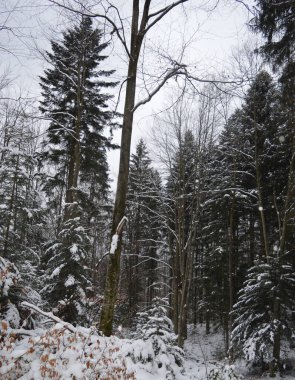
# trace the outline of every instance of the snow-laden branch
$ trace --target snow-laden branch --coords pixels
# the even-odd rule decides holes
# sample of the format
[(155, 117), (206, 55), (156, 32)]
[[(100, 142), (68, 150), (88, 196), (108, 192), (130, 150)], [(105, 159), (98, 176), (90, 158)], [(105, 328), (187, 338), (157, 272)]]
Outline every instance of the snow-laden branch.
[(74, 333), (78, 332), (77, 331), (77, 330), (72, 324), (63, 321), (52, 313), (50, 312), (45, 312), (38, 307), (34, 305), (27, 302), (23, 302), (20, 304), (24, 307), (30, 308), (31, 309), (48, 318), (55, 322), (60, 324), (65, 328)]

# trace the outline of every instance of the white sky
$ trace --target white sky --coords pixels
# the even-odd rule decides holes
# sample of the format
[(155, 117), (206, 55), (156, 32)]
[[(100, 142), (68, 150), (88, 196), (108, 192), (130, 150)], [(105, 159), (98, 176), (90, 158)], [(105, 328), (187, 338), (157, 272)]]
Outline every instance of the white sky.
[[(254, 38), (249, 32), (246, 24), (252, 17), (244, 6), (232, 0), (220, 0), (216, 9), (208, 12), (209, 7), (213, 4), (215, 0), (190, 0), (181, 8), (173, 10), (147, 37), (144, 53), (139, 67), (140, 71), (143, 63), (143, 70), (146, 74), (145, 79), (150, 83), (149, 74), (158, 75), (165, 70), (167, 62), (162, 56), (168, 54), (179, 61), (181, 48), (185, 42), (190, 41), (184, 53), (182, 62), (195, 67), (195, 74), (203, 78), (208, 78), (209, 73), (215, 75), (230, 64), (230, 56), (233, 49), (243, 45), (249, 38)], [(34, 97), (39, 97), (38, 77), (46, 66), (36, 48), (44, 51), (50, 47), (49, 39), (58, 37), (59, 31), (67, 28), (63, 17), (44, 0), (0, 0), (0, 25), (5, 25), (13, 28), (8, 32), (0, 29), (0, 69), (2, 73), (8, 67), (14, 80), (9, 93), (17, 97), (20, 93)], [(133, 150), (140, 137), (146, 137), (152, 126), (154, 114), (160, 112), (175, 83), (172, 81), (150, 102), (136, 111), (133, 138)], [(102, 69), (106, 63), (109, 69), (117, 69), (116, 78), (120, 80), (126, 75), (127, 69), (126, 58), (118, 42), (114, 40), (108, 61), (103, 64)], [(132, 0), (115, 0), (116, 4), (126, 19), (127, 29), (129, 25)], [(109, 155), (111, 176), (116, 179), (118, 167), (119, 152), (113, 152)], [(142, 86), (143, 82), (139, 78), (138, 100), (147, 95)], [(168, 3), (168, 0), (155, 0), (151, 3), (157, 9)], [(120, 132), (116, 132), (115, 141), (120, 142)], [(254, 5), (252, 0), (245, 0), (249, 6)], [(118, 111), (122, 111), (123, 104), (121, 100)]]

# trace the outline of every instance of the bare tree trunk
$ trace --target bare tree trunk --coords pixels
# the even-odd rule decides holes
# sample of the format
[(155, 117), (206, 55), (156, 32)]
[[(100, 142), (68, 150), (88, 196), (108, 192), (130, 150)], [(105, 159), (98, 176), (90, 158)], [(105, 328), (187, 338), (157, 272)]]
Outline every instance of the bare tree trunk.
[[(234, 232), (234, 227), (235, 201), (235, 194), (233, 194), (232, 199), (230, 210), (229, 221), (228, 236), (229, 244), (228, 261), (228, 265), (229, 297), (229, 308), (228, 312), (229, 312), (228, 322), (229, 324), (228, 329), (228, 333), (227, 337), (230, 339), (232, 328), (233, 322), (233, 318), (231, 313), (233, 308), (234, 302), (234, 277), (233, 279), (234, 273), (234, 254), (235, 250), (234, 243), (235, 239)], [(228, 342), (226, 343), (227, 347), (229, 347), (229, 358), (233, 361), (233, 351)]]
[(12, 218), (13, 208), (15, 207), (14, 202), (16, 198), (17, 178), (19, 161), (19, 157), (18, 155), (14, 174), (12, 190), (9, 205), (9, 217), (6, 223), (6, 228), (4, 241), (3, 256), (7, 258), (8, 257), (9, 237), (10, 229)]
[(295, 132), (293, 138), (292, 157), (291, 155), (290, 168), (288, 178), (287, 192), (285, 201), (283, 221), (282, 222), (282, 228), (281, 232), (280, 241), (279, 252), (280, 258), (284, 255), (285, 247), (287, 236), (287, 229), (289, 220), (295, 217), (295, 208), (294, 204), (295, 194)]
[(78, 73), (77, 98), (76, 101), (77, 112), (74, 127), (74, 138), (72, 138), (70, 143), (71, 145), (70, 150), (69, 165), (67, 183), (65, 202), (66, 202), (64, 214), (64, 222), (76, 216), (78, 210), (76, 202), (77, 202), (77, 197), (78, 177), (79, 179), (81, 153), (80, 138), (82, 118), (82, 103), (84, 79), (84, 72), (85, 68), (83, 62), (83, 56), (79, 63), (77, 71)]
[[(133, 121), (133, 110), (135, 102), (137, 67), (142, 38), (139, 39), (138, 34), (139, 8), (139, 0), (133, 0), (133, 8), (132, 21), (130, 55), (126, 91), (121, 140), (120, 161), (116, 195), (111, 234), (115, 236), (117, 228), (124, 216), (127, 192), (129, 169), (131, 140)], [(115, 252), (110, 256), (109, 261), (104, 295), (104, 299), (101, 312), (99, 329), (104, 335), (109, 336), (112, 334), (112, 328), (114, 311), (117, 294), (120, 271), (120, 264), (122, 245), (120, 236)]]
[(269, 252), (266, 226), (265, 215), (263, 205), (262, 191), (261, 176), (258, 147), (258, 136), (256, 117), (256, 111), (254, 111), (254, 118), (255, 140), (255, 155), (254, 159), (255, 159), (256, 180), (258, 196), (258, 202), (259, 208), (260, 218), (262, 233), (262, 241), (264, 249), (264, 255), (266, 259), (267, 262), (269, 262)]

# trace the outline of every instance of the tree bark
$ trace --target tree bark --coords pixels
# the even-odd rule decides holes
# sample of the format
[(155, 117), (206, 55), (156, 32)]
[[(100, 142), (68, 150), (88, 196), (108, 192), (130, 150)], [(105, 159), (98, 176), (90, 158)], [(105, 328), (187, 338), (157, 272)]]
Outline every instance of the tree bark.
[(19, 156), (18, 156), (13, 180), (13, 184), (9, 205), (9, 215), (8, 219), (6, 223), (6, 229), (4, 241), (3, 256), (5, 258), (9, 257), (8, 256), (9, 238), (11, 222), (15, 198), (15, 194), (17, 185), (17, 179), (19, 160)]
[(261, 177), (260, 160), (259, 161), (260, 156), (258, 146), (258, 134), (256, 116), (256, 109), (254, 112), (254, 118), (255, 140), (255, 155), (254, 159), (255, 159), (256, 180), (258, 196), (258, 201), (259, 209), (262, 234), (261, 238), (264, 249), (264, 255), (267, 262), (269, 262), (269, 253), (268, 240), (265, 216), (263, 205), (264, 204), (263, 200), (262, 191)]
[(82, 119), (83, 85), (84, 87), (84, 73), (85, 69), (83, 61), (83, 57), (82, 56), (77, 69), (78, 75), (76, 106), (77, 111), (74, 126), (74, 138), (71, 138), (71, 142), (68, 174), (65, 201), (66, 202), (64, 214), (64, 222), (71, 218), (75, 217), (78, 211), (77, 206), (73, 204), (77, 201), (77, 193), (78, 181), (80, 169), (80, 158), (81, 153), (80, 138)]
[[(162, 8), (157, 12), (149, 14), (151, 0), (145, 0), (140, 23), (139, 22), (140, 11), (139, 6), (140, 0), (133, 0), (130, 47), (129, 52), (124, 39), (120, 34), (119, 29), (112, 22), (112, 24), (124, 47), (128, 54), (129, 59), (124, 111), (123, 114), (123, 122), (121, 140), (120, 160), (115, 203), (113, 215), (112, 229), (111, 232), (113, 237), (116, 233), (117, 229), (124, 217), (127, 192), (129, 169), (131, 140), (133, 123), (133, 117), (135, 109), (139, 106), (148, 102), (152, 97), (164, 84), (166, 80), (174, 75), (178, 73), (179, 67), (172, 70), (156, 89), (149, 94), (148, 98), (135, 106), (135, 101), (138, 61), (143, 39), (148, 31), (164, 17), (168, 13), (174, 8), (189, 0), (178, 0)], [(121, 237), (122, 229), (118, 238), (117, 246), (114, 253), (110, 255), (109, 259), (103, 303), (101, 312), (99, 329), (104, 335), (109, 336), (112, 334), (112, 326), (120, 273), (120, 265), (122, 245)], [(105, 15), (100, 17), (106, 18)]]
[[(127, 192), (129, 171), (130, 153), (133, 119), (133, 110), (135, 102), (137, 71), (138, 60), (142, 39), (139, 38), (138, 30), (139, 10), (139, 0), (133, 0), (133, 7), (131, 37), (130, 56), (128, 68), (128, 73), (126, 89), (124, 113), (121, 140), (120, 161), (116, 195), (111, 234), (115, 235), (118, 225), (124, 216)], [(112, 333), (113, 318), (120, 274), (120, 264), (122, 244), (120, 235), (115, 253), (110, 256), (109, 261), (104, 295), (104, 299), (101, 312), (99, 330), (105, 335), (109, 337)]]

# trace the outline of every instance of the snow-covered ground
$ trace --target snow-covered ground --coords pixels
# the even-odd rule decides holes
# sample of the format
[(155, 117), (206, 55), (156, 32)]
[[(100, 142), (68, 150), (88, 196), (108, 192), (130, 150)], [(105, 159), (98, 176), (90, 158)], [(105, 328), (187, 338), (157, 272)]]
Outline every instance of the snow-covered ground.
[[(262, 375), (254, 375), (247, 366), (245, 362), (241, 360), (237, 360), (233, 365), (229, 365), (228, 361), (225, 357), (224, 343), (222, 334), (218, 332), (214, 332), (207, 335), (205, 333), (205, 326), (198, 325), (197, 327), (190, 326), (188, 336), (188, 338), (185, 343), (185, 355), (186, 359), (184, 364), (185, 374), (185, 379), (196, 380), (211, 380), (210, 376), (215, 380), (235, 380), (240, 378), (246, 380), (260, 380), (273, 379), (266, 373)], [(280, 377), (279, 373), (275, 379), (295, 380), (295, 372), (292, 374), (285, 374)], [(212, 373), (219, 373), (220, 377), (214, 377)]]
[[(221, 334), (217, 332), (206, 335), (202, 326), (190, 327), (189, 336), (185, 344), (185, 357), (183, 368), (179, 368), (174, 362), (171, 366), (166, 362), (170, 356), (153, 357), (152, 350), (150, 342), (117, 337), (105, 338), (98, 336), (94, 330), (79, 328), (68, 325), (56, 324), (47, 330), (41, 329), (31, 331), (21, 330), (12, 330), (2, 321), (1, 332), (2, 338), (0, 342), (0, 379), (7, 380), (17, 379), (28, 380), (61, 379), (66, 380), (70, 379), (81, 380), (93, 379), (108, 380), (130, 379), (147, 380), (163, 380), (167, 379), (186, 380), (232, 380), (243, 379), (248, 380), (269, 379), (268, 375), (260, 376), (251, 375), (242, 361), (231, 367), (224, 358), (223, 338)], [(277, 375), (277, 379), (295, 380), (295, 373), (282, 376)], [(160, 368), (156, 364), (160, 361), (164, 363)], [(142, 357), (141, 361), (133, 359)], [(120, 335), (124, 334), (124, 330)]]

